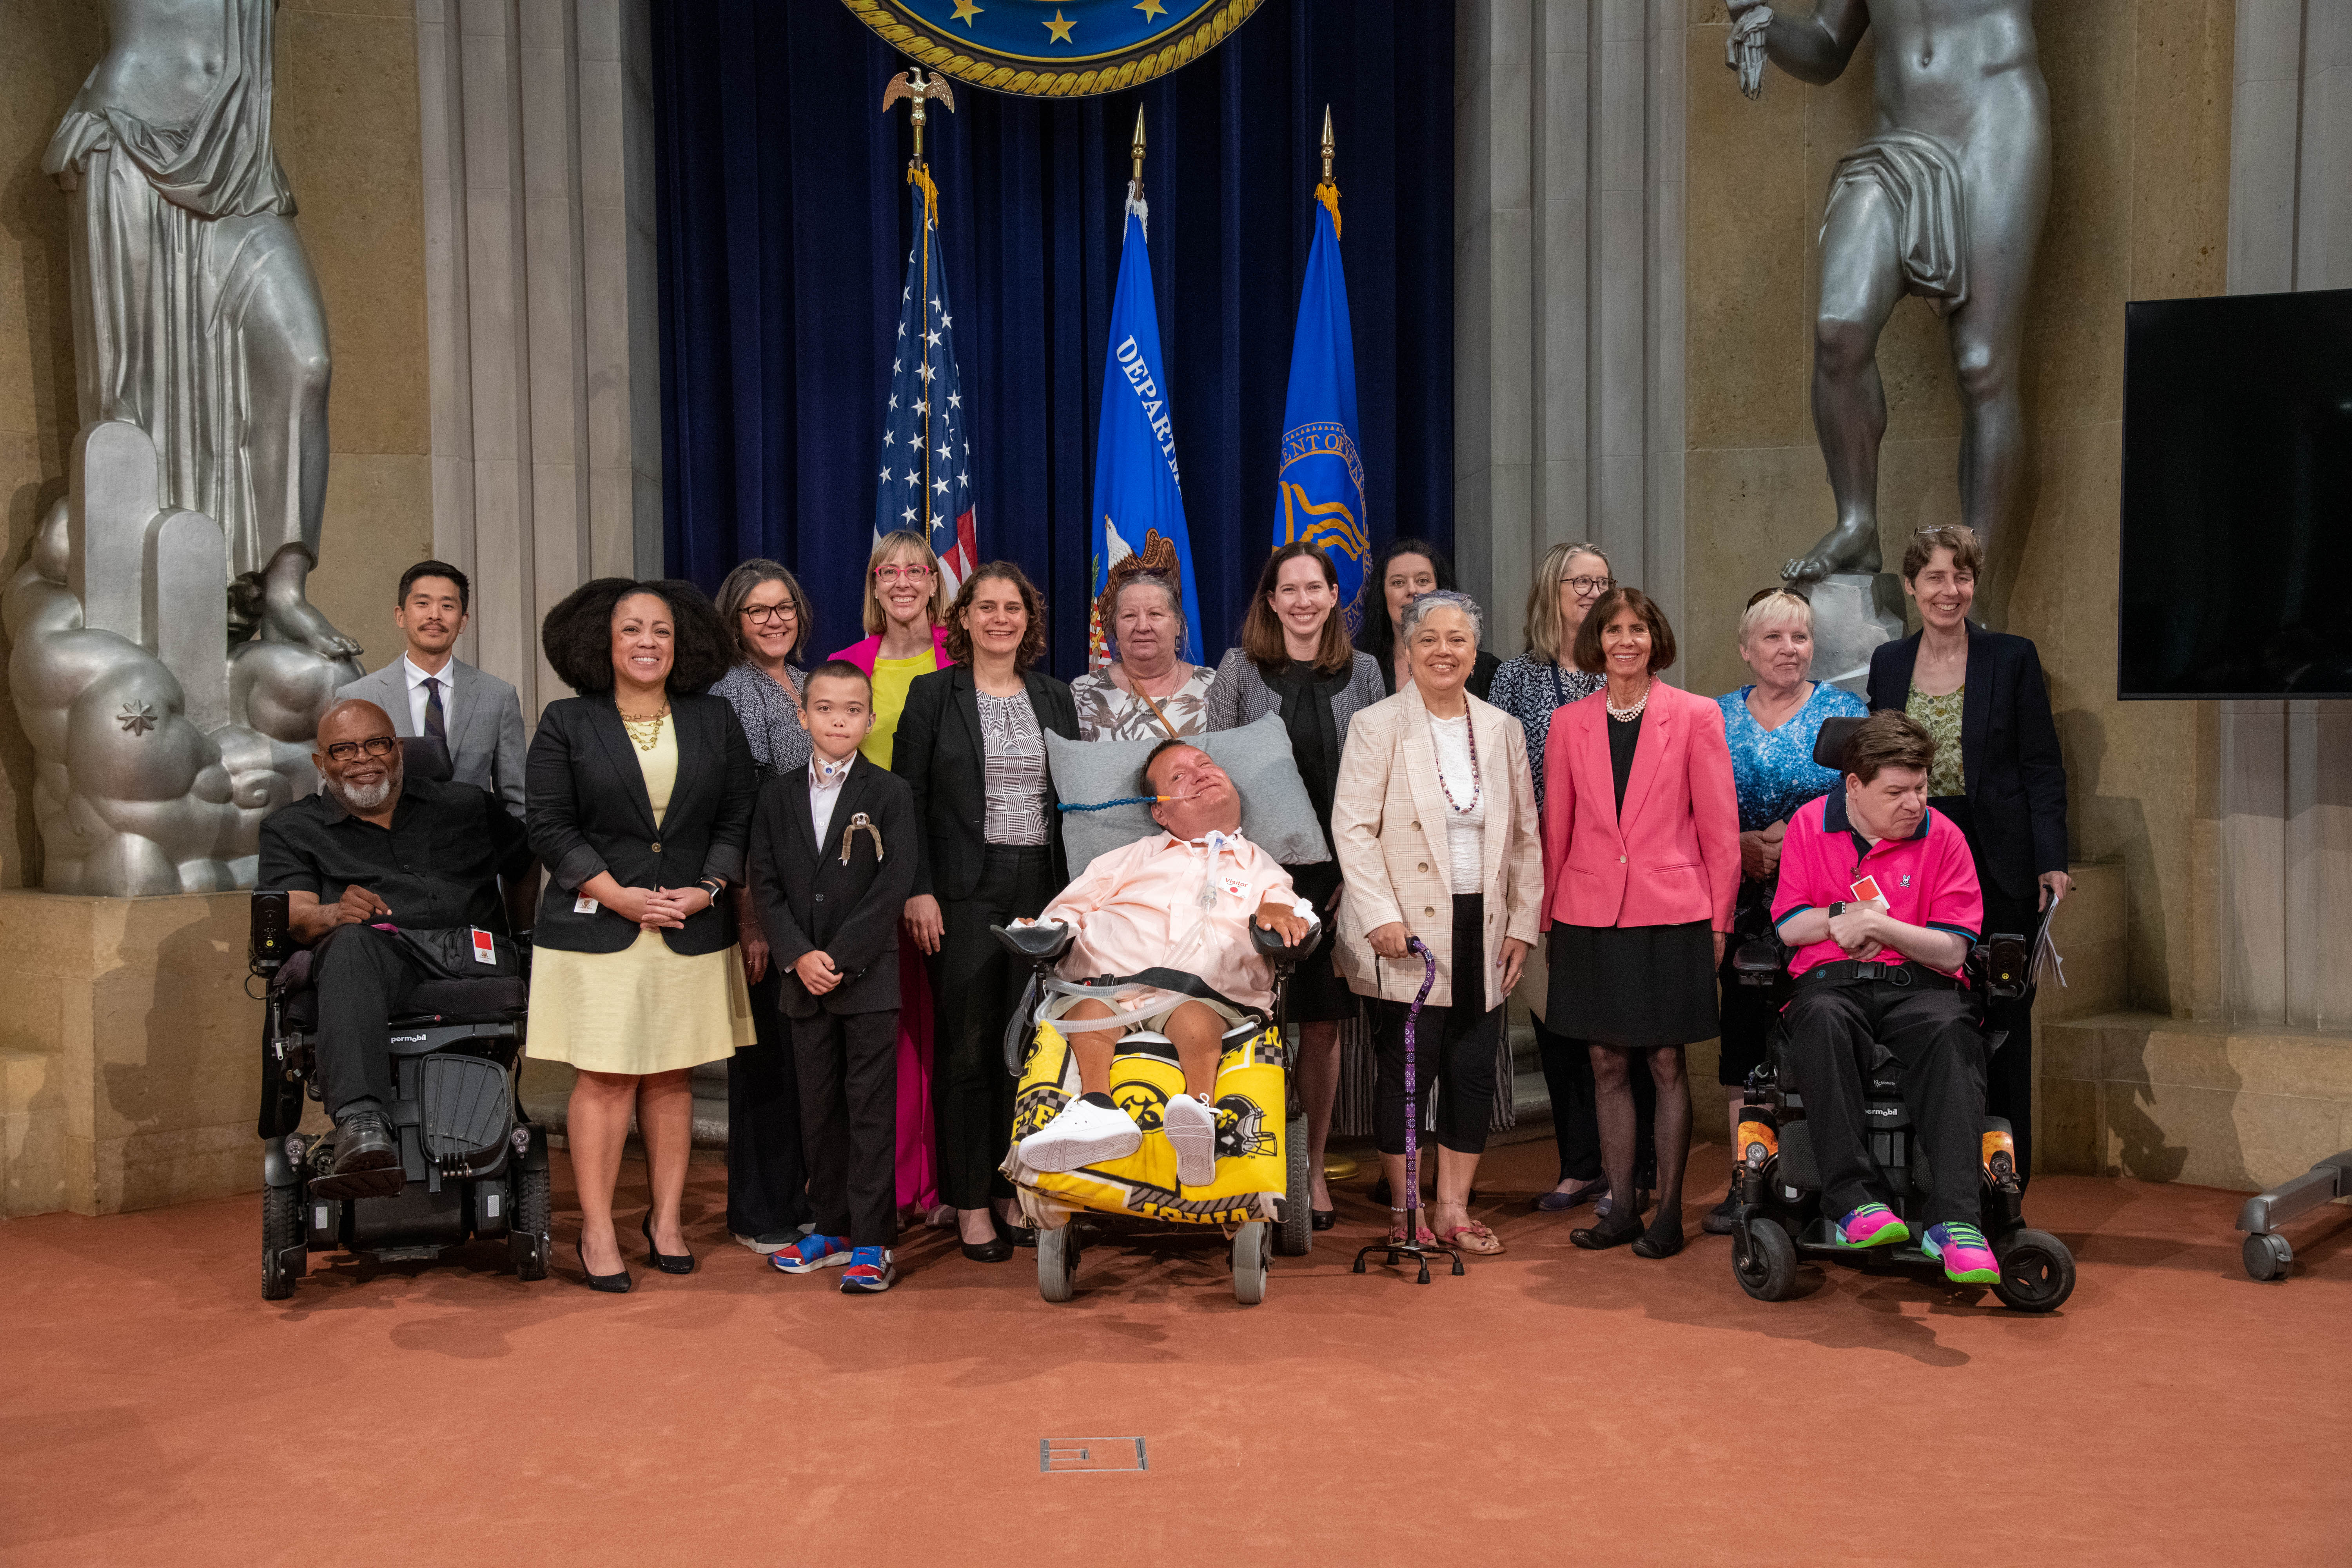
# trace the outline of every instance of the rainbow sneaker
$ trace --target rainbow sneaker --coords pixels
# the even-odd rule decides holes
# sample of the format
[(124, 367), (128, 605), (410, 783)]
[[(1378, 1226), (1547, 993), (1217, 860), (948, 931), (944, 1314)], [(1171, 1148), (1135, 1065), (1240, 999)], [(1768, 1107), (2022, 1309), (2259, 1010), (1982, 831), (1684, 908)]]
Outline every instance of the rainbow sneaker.
[(781, 1271), (795, 1274), (811, 1272), (822, 1267), (845, 1265), (850, 1261), (852, 1250), (846, 1237), (813, 1233), (801, 1238), (793, 1244), (772, 1254), (770, 1258), (771, 1266)]
[(2000, 1266), (1982, 1233), (1976, 1226), (1961, 1223), (1938, 1224), (1928, 1228), (1921, 1244), (1927, 1256), (1940, 1259), (1948, 1280), (1957, 1283), (1992, 1285), (2000, 1279)]
[(1909, 1239), (1910, 1233), (1904, 1221), (1885, 1204), (1868, 1203), (1847, 1214), (1833, 1228), (1832, 1244), (1840, 1247), (1857, 1250), (1897, 1245)]

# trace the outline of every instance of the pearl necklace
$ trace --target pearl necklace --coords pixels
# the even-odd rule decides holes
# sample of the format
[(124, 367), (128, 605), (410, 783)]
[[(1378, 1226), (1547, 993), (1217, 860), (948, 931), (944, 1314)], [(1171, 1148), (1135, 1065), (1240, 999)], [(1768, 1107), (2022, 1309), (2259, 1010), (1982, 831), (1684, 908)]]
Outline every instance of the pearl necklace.
[(1622, 722), (1631, 722), (1640, 717), (1644, 710), (1652, 689), (1645, 689), (1643, 697), (1630, 707), (1622, 710), (1604, 700), (1608, 714), (1612, 720)]

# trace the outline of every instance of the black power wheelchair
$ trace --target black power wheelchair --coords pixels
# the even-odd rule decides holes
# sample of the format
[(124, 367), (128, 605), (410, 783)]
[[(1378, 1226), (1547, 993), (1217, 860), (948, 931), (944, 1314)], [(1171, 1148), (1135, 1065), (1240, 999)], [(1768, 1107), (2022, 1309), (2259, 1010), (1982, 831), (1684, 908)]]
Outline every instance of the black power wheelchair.
[[(1213, 999), (1242, 1016), (1225, 1034), (1219, 1079), (1219, 1182), (1202, 1196), (1189, 1196), (1176, 1186), (1171, 1160), (1150, 1135), (1143, 1149), (1125, 1160), (1065, 1175), (1015, 1176), (1024, 1209), (1034, 1224), (1040, 1294), (1046, 1301), (1068, 1301), (1074, 1294), (1082, 1241), (1106, 1239), (1114, 1225), (1161, 1225), (1179, 1231), (1219, 1224), (1230, 1231), (1228, 1251), (1235, 1300), (1246, 1306), (1264, 1300), (1272, 1255), (1305, 1256), (1312, 1246), (1306, 1109), (1297, 1086), (1297, 1045), (1284, 1011), (1286, 982), (1301, 954), (1314, 946), (1312, 935), (1297, 949), (1253, 921), (1252, 943), (1273, 974), (1273, 1001), (1265, 1012), (1235, 1007), (1197, 978), (1162, 971), (1088, 980), (1089, 986), (1146, 985)], [(1059, 1036), (1036, 1015), (1076, 935), (1067, 926), (991, 927), (1001, 946), (1032, 970), (1032, 983), (1007, 1034), (1006, 1068), (1022, 1085), (1016, 1102), (1013, 1143), (1045, 1121), (1066, 1101), (1059, 1070), (1039, 1056)], [(1114, 1058), (1112, 1094), (1150, 1131), (1159, 1124), (1148, 1106), (1181, 1085), (1181, 1074), (1164, 1038), (1131, 1033), (1120, 1040)], [(1278, 1151), (1282, 1186), (1273, 1217), (1229, 1187), (1262, 1178), (1239, 1174)], [(1279, 1096), (1279, 1128), (1269, 1133), (1270, 1102)], [(1279, 1085), (1268, 1095), (1269, 1068)]]
[[(1942, 1280), (1942, 1266), (1916, 1243), (1874, 1248), (1842, 1248), (1832, 1240), (1836, 1216), (1822, 1212), (1820, 1180), (1793, 1070), (1786, 1061), (1786, 1025), (1775, 1019), (1764, 1059), (1746, 1080), (1734, 1175), (1733, 1271), (1741, 1288), (1755, 1300), (1778, 1302), (1795, 1292), (1801, 1258), (1831, 1259), (1871, 1272), (1905, 1274)], [(2004, 1118), (1984, 1119), (1980, 1228), (2001, 1268), (1994, 1294), (2013, 1310), (2040, 1313), (2056, 1310), (2070, 1296), (2076, 1279), (2075, 1259), (2061, 1239), (2024, 1225), (2011, 1125)], [(1864, 1101), (1873, 1155), (1895, 1213), (1910, 1220), (1936, 1179), (1917, 1145), (1894, 1064), (1875, 1064), (1865, 1073)], [(1987, 1000), (2010, 1000), (2028, 994), (2033, 945), (2021, 934), (1997, 934), (1974, 945), (1965, 966), (1967, 993), (1981, 1029)], [(1740, 942), (1732, 963), (1738, 984), (1768, 988), (1782, 1005), (1794, 986), (1788, 971), (1789, 952), (1767, 920), (1765, 931)], [(1855, 720), (1825, 721), (1813, 754), (1817, 764), (1837, 769)], [(1993, 1032), (1987, 1055), (2004, 1047), (2005, 1034)]]
[[(432, 981), (417, 987), (409, 1011), (388, 1020), (395, 1099), (389, 1107), (406, 1184), (393, 1195), (353, 1199), (312, 1195), (310, 1178), (331, 1163), (335, 1133), (309, 1138), (299, 1131), (305, 1100), (321, 1099), (316, 1070), (317, 992), (310, 984), (310, 953), (290, 941), (287, 894), (257, 892), (252, 899), (248, 956), (251, 973), (266, 981), (257, 1134), (263, 1142), (263, 1299), (290, 1298), (312, 1252), (367, 1253), (383, 1261), (428, 1259), (472, 1239), (505, 1237), (518, 1279), (541, 1280), (549, 1270), (551, 1198), (546, 1130), (521, 1116), (515, 1082), (527, 1026), (528, 981), (515, 977)], [(447, 777), (447, 757), (437, 742), (404, 742), (404, 764), (423, 777)], [(527, 939), (516, 943), (528, 965)]]

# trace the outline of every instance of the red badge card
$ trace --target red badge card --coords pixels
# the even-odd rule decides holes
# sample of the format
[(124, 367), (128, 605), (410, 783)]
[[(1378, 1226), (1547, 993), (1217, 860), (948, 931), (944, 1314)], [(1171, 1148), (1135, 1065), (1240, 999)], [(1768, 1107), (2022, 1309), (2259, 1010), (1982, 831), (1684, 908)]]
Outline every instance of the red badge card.
[(1874, 904), (1883, 909), (1887, 908), (1887, 902), (1873, 876), (1864, 875), (1851, 885), (1850, 889), (1853, 901), (1869, 904)]
[(496, 966), (499, 961), (496, 953), (494, 939), (491, 933), (480, 928), (469, 928), (474, 957), (478, 963)]

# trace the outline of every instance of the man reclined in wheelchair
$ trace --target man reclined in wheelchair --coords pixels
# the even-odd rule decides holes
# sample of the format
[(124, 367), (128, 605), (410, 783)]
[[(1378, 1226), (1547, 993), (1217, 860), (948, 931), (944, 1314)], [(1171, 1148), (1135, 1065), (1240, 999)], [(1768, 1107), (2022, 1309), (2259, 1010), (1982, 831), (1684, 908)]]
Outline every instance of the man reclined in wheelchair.
[(397, 1194), (407, 1181), (392, 1113), (396, 1095), (387, 1019), (409, 1011), (435, 1011), (450, 981), (505, 980), (520, 1005), (520, 966), (510, 931), (529, 924), (530, 853), (523, 826), (496, 798), (470, 785), (405, 775), (403, 751), (387, 714), (373, 703), (354, 700), (338, 703), (320, 719), (315, 757), (321, 791), (273, 814), (262, 824), (257, 883), (261, 894), (286, 894), (288, 935), (310, 950), (307, 980), (316, 992), (315, 1068), (324, 1106), (338, 1130), (310, 1188), (318, 1199), (361, 1199)]
[[(1052, 1071), (1027, 1077), (1006, 1173), (1019, 1184), (1039, 1173), (1066, 1173), (1109, 1165), (1136, 1154), (1150, 1130), (1164, 1131), (1181, 1187), (1206, 1188), (1215, 1182), (1220, 1148), (1249, 1134), (1235, 1123), (1282, 1111), (1280, 1100), (1265, 1109), (1218, 1103), (1219, 1073), (1231, 1037), (1264, 1036), (1276, 985), (1270, 963), (1256, 950), (1253, 924), (1302, 952), (1317, 930), (1313, 907), (1295, 896), (1288, 870), (1240, 834), (1241, 800), (1229, 776), (1204, 751), (1171, 740), (1154, 749), (1144, 764), (1144, 785), (1158, 797), (1150, 816), (1165, 831), (1100, 856), (1033, 922), (1036, 928), (1064, 928), (1068, 946), (1034, 1020), (1051, 1026), (1076, 1060), (1079, 1094), (1068, 1099)], [(1113, 1095), (1115, 1058), (1133, 1052), (1173, 1058), (1182, 1072), (1182, 1092), (1165, 1094), (1131, 1074)]]
[(1921, 1247), (1955, 1283), (1995, 1284), (2001, 1270), (1980, 1229), (1979, 1167), (1989, 1050), (1962, 973), (1982, 920), (1982, 899), (1970, 849), (1958, 827), (1927, 805), (1928, 773), (1937, 743), (1925, 728), (1903, 713), (1885, 710), (1859, 722), (1844, 749), (1843, 786), (1798, 810), (1786, 829), (1773, 915), (1795, 984), (1783, 1016), (1787, 1058), (1801, 1093), (1826, 1215), (1839, 1215), (1830, 1235), (1835, 1247), (1853, 1250), (1891, 1247), (1911, 1239), (1912, 1227), (1889, 1206), (1885, 1176), (1871, 1155), (1864, 1075), (1891, 1057), (1932, 1184)]

